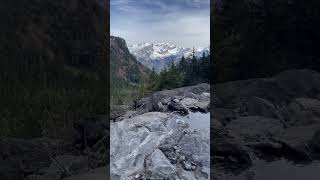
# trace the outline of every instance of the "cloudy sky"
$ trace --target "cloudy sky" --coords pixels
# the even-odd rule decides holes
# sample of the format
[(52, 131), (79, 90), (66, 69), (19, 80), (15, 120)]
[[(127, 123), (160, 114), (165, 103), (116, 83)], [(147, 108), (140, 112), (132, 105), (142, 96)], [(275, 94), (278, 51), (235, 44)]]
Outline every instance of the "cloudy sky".
[(111, 35), (119, 36), (125, 39), (129, 45), (145, 42), (153, 43), (162, 42), (172, 43), (180, 46), (192, 48), (193, 46), (202, 47), (209, 46), (210, 40), (210, 0), (111, 0), (110, 5), (111, 9), (110, 13), (110, 27)]

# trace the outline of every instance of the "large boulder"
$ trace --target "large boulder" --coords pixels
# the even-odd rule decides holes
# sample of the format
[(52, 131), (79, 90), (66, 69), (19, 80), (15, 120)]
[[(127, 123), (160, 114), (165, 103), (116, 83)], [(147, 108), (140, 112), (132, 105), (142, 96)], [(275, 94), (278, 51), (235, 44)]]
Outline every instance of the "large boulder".
[(0, 175), (1, 179), (19, 179), (27, 174), (39, 173), (43, 169), (49, 167), (52, 161), (51, 158), (55, 154), (61, 154), (70, 151), (70, 145), (60, 140), (55, 139), (43, 138), (29, 139), (31, 140), (23, 139), (8, 138), (0, 140)]
[(306, 98), (299, 98), (295, 99), (288, 105), (286, 114), (287, 120), (289, 125), (294, 126), (303, 126), (320, 123), (320, 101), (316, 99)]
[(222, 168), (227, 171), (233, 172), (238, 171), (240, 171), (249, 167), (252, 165), (252, 161), (250, 156), (251, 150), (243, 144), (245, 144), (245, 143), (242, 139), (235, 135), (224, 130), (223, 128), (213, 127), (211, 134), (212, 138), (211, 145), (212, 145), (211, 152), (212, 157), (213, 155), (212, 166)]
[(144, 172), (144, 162), (146, 157), (153, 152), (153, 151), (158, 144), (159, 138), (160, 135), (167, 131), (167, 126), (161, 121), (165, 121), (170, 117), (167, 114), (154, 112), (140, 115), (129, 119), (125, 119), (121, 121), (117, 122), (111, 124), (111, 137), (110, 148), (111, 170), (111, 174), (115, 176), (127, 177), (134, 176), (140, 174)]
[(213, 93), (219, 100), (217, 106), (225, 108), (229, 107), (239, 107), (241, 102), (243, 98), (255, 97), (259, 97), (264, 99), (274, 104), (283, 105), (287, 104), (291, 99), (296, 98), (303, 97), (316, 98), (320, 93), (320, 75), (318, 72), (310, 70), (289, 70), (278, 74), (270, 78), (265, 78), (235, 81), (225, 83), (217, 84), (214, 87)]
[(253, 164), (251, 159), (260, 158), (265, 158), (269, 159), (283, 157), (294, 160), (314, 160), (320, 158), (320, 132), (319, 128), (320, 122), (320, 75), (317, 71), (305, 70), (288, 70), (271, 77), (236, 81), (217, 84), (213, 86), (213, 90), (211, 96), (211, 119), (215, 119), (211, 126), (211, 136), (213, 140), (211, 143), (211, 152), (214, 158), (212, 166), (215, 170), (214, 179), (228, 179), (228, 174), (238, 172), (242, 172)]
[(320, 152), (319, 154), (320, 150), (320, 128), (318, 131), (317, 129), (315, 133), (314, 133), (312, 138), (310, 142), (309, 143), (312, 150), (317, 159), (319, 159), (320, 157)]
[[(176, 164), (176, 166), (182, 166), (183, 169), (187, 171), (192, 171), (193, 176), (200, 179), (203, 178), (208, 178), (211, 173), (207, 171), (210, 166), (210, 147), (209, 130), (191, 130), (187, 128), (186, 129), (174, 130), (163, 137), (158, 147), (164, 153), (171, 163)], [(184, 173), (180, 171), (179, 174)]]
[[(187, 124), (181, 116), (172, 113), (151, 112), (128, 118), (117, 122), (111, 123), (111, 150), (110, 154), (111, 164), (111, 176), (128, 179), (137, 178), (176, 179), (178, 176), (190, 174), (199, 179), (204, 178), (209, 176), (209, 141), (209, 130), (201, 130), (189, 129)], [(190, 173), (183, 172), (190, 171)]]
[[(97, 168), (84, 173), (71, 176), (65, 178), (62, 180), (104, 180), (109, 179), (108, 173), (109, 169), (106, 167), (99, 167), (101, 168)], [(113, 178), (111, 179), (113, 180)]]
[(189, 98), (193, 99), (197, 99), (201, 101), (207, 101), (209, 102), (210, 97), (208, 96), (210, 92), (210, 86), (211, 85), (203, 83), (205, 84), (200, 84), (195, 86), (191, 86), (185, 87), (169, 90), (159, 91), (155, 93), (150, 97), (146, 98), (144, 98), (135, 102), (134, 108), (137, 109), (142, 109), (144, 113), (145, 112), (155, 111), (159, 111), (159, 102), (160, 102), (166, 106), (166, 102), (163, 101), (166, 101), (176, 99), (175, 97)]
[(110, 108), (110, 120), (115, 120), (120, 117), (125, 115), (128, 110), (129, 112), (130, 107), (125, 105), (111, 105)]
[[(210, 95), (208, 95), (209, 97), (208, 99), (202, 98), (201, 100), (200, 98), (202, 94), (199, 97), (199, 101), (198, 99), (190, 98), (187, 97), (182, 99), (180, 102), (182, 105), (186, 107), (192, 111), (197, 111), (205, 113), (207, 113), (209, 110), (210, 99)], [(205, 94), (207, 93), (202, 93)]]
[(212, 115), (212, 118), (216, 119), (223, 125), (225, 125), (229, 123), (233, 120), (237, 119), (240, 115), (232, 109), (218, 108), (216, 108), (212, 110), (210, 115)]
[(250, 116), (262, 116), (266, 117), (279, 119), (283, 119), (283, 118), (280, 112), (275, 105), (268, 101), (268, 100), (258, 97), (254, 97), (249, 97), (245, 103), (244, 101), (243, 107), (247, 108), (245, 109), (246, 113)]
[(228, 124), (225, 128), (228, 131), (238, 135), (241, 138), (246, 142), (249, 143), (254, 143), (262, 141), (266, 141), (278, 134), (282, 133), (283, 129), (284, 129), (283, 125), (280, 120), (271, 118), (267, 118), (262, 116), (246, 116), (248, 117), (244, 117), (234, 120)]
[(152, 178), (159, 179), (168, 179), (176, 177), (177, 178), (178, 176), (177, 171), (175, 166), (171, 164), (169, 160), (166, 157), (161, 150), (157, 149), (155, 149), (151, 155), (147, 159), (146, 164), (148, 173), (150, 173)]
[(82, 156), (62, 155), (58, 155), (60, 156), (52, 157), (52, 161), (51, 165), (47, 168), (44, 168), (41, 172), (36, 174), (32, 174), (26, 177), (27, 180), (46, 180), (44, 179), (53, 180), (59, 180), (62, 178), (70, 176), (76, 174), (80, 174), (89, 171), (89, 161), (87, 157)]
[(63, 155), (59, 155), (59, 156), (54, 157), (54, 160), (49, 167), (49, 168), (45, 170), (45, 177), (55, 177), (57, 178), (65, 176), (72, 174), (78, 174), (83, 173), (89, 170), (89, 162), (88, 157), (82, 156)]
[(320, 153), (317, 150), (319, 146), (318, 144), (319, 140), (320, 124), (316, 125), (314, 125), (304, 126), (294, 127), (286, 129), (283, 133), (275, 137), (276, 140), (280, 142), (285, 146), (286, 146), (289, 151), (286, 153), (291, 153), (295, 156), (291, 158), (293, 158), (296, 160), (311, 160), (315, 157), (319, 157)]

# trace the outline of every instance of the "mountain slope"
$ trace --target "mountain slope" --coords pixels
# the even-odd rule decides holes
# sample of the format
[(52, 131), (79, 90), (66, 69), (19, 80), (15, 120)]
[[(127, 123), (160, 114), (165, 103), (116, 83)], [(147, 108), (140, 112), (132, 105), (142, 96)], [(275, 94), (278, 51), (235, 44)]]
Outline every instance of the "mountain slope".
[(110, 49), (111, 81), (111, 86), (114, 87), (131, 84), (137, 84), (141, 82), (148, 74), (151, 71), (145, 67), (140, 63), (137, 61), (135, 57), (131, 54), (130, 53), (128, 48), (124, 39), (117, 37), (111, 36), (110, 39)]
[(5, 88), (0, 88), (0, 112), (1, 116), (0, 123), (0, 136), (31, 137), (37, 137), (41, 136), (54, 137), (66, 135), (72, 128), (72, 122), (83, 117), (105, 113), (105, 103), (102, 99), (106, 96), (105, 83), (105, 60), (100, 54), (105, 50), (103, 37), (103, 9), (97, 4), (96, 0), (72, 0), (68, 1), (60, 0), (18, 0), (14, 1), (0, 1), (0, 19), (3, 24), (0, 39), (0, 85)]
[[(176, 46), (176, 45), (168, 43), (159, 43), (155, 44), (145, 43), (142, 43), (138, 44), (129, 46), (129, 49), (132, 54), (137, 58), (137, 60), (150, 69), (155, 68), (155, 70), (159, 72), (160, 71), (166, 67), (171, 63), (173, 62), (175, 63), (179, 62), (182, 56), (189, 57), (192, 53), (193, 49)], [(208, 47), (206, 48), (195, 48), (195, 54), (197, 57), (201, 57), (204, 51), (207, 55), (209, 53), (209, 49)]]

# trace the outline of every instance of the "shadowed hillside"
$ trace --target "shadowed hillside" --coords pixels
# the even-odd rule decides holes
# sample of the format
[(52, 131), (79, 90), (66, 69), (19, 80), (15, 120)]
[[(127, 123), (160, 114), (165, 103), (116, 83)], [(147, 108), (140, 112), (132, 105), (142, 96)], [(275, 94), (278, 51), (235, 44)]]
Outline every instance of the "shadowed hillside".
[(112, 77), (111, 82), (113, 86), (132, 84), (137, 84), (141, 82), (146, 75), (150, 72), (147, 68), (137, 61), (135, 57), (129, 52), (128, 48), (124, 39), (117, 37), (111, 36), (110, 39), (110, 51), (111, 71)]
[(215, 82), (223, 82), (233, 80), (246, 79), (260, 77), (267, 77), (288, 69), (298, 69), (305, 68), (320, 71), (320, 55), (316, 44), (320, 39), (319, 33), (320, 27), (318, 23), (320, 19), (319, 10), (320, 5), (319, 1), (312, 0), (308, 1), (290, 0), (276, 0), (272, 1), (264, 0), (259, 1), (255, 0), (251, 1), (239, 0), (219, 0), (214, 3), (212, 9), (213, 18), (211, 20), (214, 27), (213, 43), (215, 48), (214, 67), (216, 70), (212, 71), (214, 76)]
[(112, 103), (118, 104), (122, 104), (133, 99), (138, 98), (141, 93), (139, 92), (143, 83), (147, 76), (151, 71), (137, 61), (135, 57), (129, 52), (128, 48), (124, 39), (118, 37), (110, 36), (110, 70), (111, 78), (110, 76), (111, 82), (111, 99)]
[(0, 136), (21, 136), (26, 137), (49, 136), (61, 136), (70, 131), (72, 123), (83, 117), (105, 112), (104, 91), (105, 87), (105, 62), (102, 53), (105, 49), (103, 39), (103, 10), (96, 0), (72, 0), (68, 1), (58, 0), (54, 1), (46, 0), (19, 0), (15, 1), (0, 1), (0, 20), (4, 25), (1, 31), (0, 42), (0, 81), (1, 85), (0, 96), (0, 128)]

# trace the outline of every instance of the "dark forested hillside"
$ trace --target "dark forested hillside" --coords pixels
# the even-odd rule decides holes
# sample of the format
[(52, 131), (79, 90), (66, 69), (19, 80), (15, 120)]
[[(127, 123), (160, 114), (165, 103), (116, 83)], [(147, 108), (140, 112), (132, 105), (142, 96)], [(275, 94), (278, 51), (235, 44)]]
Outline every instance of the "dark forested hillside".
[(141, 97), (143, 94), (142, 90), (143, 88), (144, 82), (150, 72), (150, 70), (137, 61), (135, 57), (129, 52), (127, 45), (124, 39), (118, 37), (110, 36), (110, 77), (111, 83), (110, 81), (111, 89), (111, 104), (124, 104), (129, 102), (134, 99)]
[(106, 61), (102, 55), (106, 48), (104, 44), (103, 10), (96, 0), (54, 0), (24, 0), (8, 1), (0, 1), (0, 20), (2, 24), (0, 40), (0, 81), (1, 85), (0, 96), (0, 136), (21, 136), (25, 137), (48, 136), (60, 136), (69, 131), (73, 122), (83, 117), (101, 113), (105, 113), (105, 95)]
[(110, 54), (111, 76), (111, 82), (112, 86), (118, 86), (132, 84), (137, 84), (141, 82), (146, 76), (149, 72), (147, 68), (137, 61), (135, 57), (129, 52), (128, 48), (124, 39), (117, 37), (111, 36), (110, 39)]
[(212, 10), (213, 16), (212, 20), (213, 26), (213, 42), (215, 49), (213, 77), (216, 82), (269, 76), (287, 69), (298, 68), (308, 68), (320, 71), (320, 53), (315, 43), (320, 41), (320, 13), (320, 2), (315, 0), (304, 1), (296, 0), (219, 0), (214, 5)]

